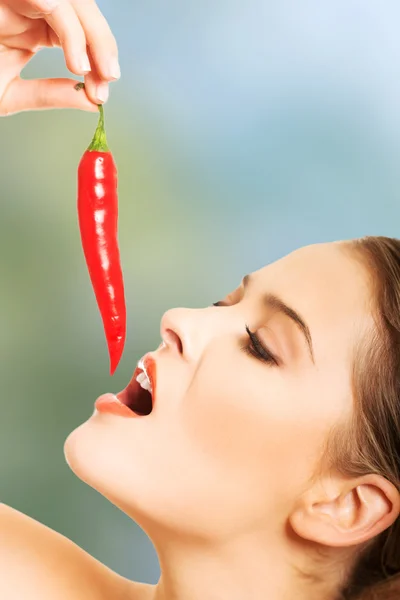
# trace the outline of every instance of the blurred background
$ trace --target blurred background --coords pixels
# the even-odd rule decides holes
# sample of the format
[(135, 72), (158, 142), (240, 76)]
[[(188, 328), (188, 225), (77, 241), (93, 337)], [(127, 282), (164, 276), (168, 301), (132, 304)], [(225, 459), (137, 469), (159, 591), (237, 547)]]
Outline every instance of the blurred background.
[[(105, 391), (120, 391), (130, 379), (137, 360), (160, 343), (159, 326), (162, 313), (174, 306), (203, 307), (222, 298), (239, 284), (243, 276), (305, 244), (370, 235), (399, 236), (400, 210), (400, 35), (400, 4), (394, 0), (378, 3), (372, 0), (298, 1), (156, 0), (98, 0), (119, 44), (122, 79), (112, 85), (106, 112), (108, 140), (119, 168), (119, 238), (128, 307), (128, 329), (125, 353), (116, 374), (111, 379), (103, 330), (81, 250), (76, 211), (76, 170), (81, 156), (92, 138), (98, 116), (71, 110), (24, 113), (0, 120), (1, 213), (0, 218), (0, 405), (0, 500), (61, 532), (121, 575), (156, 584), (160, 567), (152, 544), (140, 528), (71, 472), (63, 457), (63, 444), (69, 433), (92, 414), (94, 400)], [(42, 50), (25, 69), (24, 77), (69, 76), (61, 50)]]

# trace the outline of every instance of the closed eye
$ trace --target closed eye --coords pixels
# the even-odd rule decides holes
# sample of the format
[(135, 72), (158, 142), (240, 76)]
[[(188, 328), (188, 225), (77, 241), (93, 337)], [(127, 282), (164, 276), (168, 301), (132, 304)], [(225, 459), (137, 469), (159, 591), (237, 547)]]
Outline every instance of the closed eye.
[[(245, 352), (245, 353), (262, 361), (270, 365), (274, 365), (279, 366), (280, 362), (278, 358), (263, 344), (258, 336), (255, 332), (250, 331), (249, 327), (246, 324), (245, 328), (250, 340), (250, 344), (248, 344), (240, 348)], [(220, 301), (212, 304), (214, 306), (228, 306), (224, 303)]]
[(260, 360), (269, 364), (279, 366), (279, 361), (265, 345), (261, 342), (259, 338), (255, 332), (251, 332), (246, 324), (246, 330), (249, 336), (251, 343), (243, 347), (242, 350), (246, 353), (259, 359)]

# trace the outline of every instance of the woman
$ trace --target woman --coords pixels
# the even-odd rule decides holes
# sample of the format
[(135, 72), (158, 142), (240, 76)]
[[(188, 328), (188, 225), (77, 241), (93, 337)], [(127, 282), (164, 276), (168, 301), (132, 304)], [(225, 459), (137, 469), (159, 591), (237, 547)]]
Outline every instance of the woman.
[[(132, 390), (138, 395), (141, 386), (133, 381), (118, 398), (109, 395), (98, 400), (93, 415), (66, 438), (65, 457), (75, 474), (110, 500), (143, 528), (157, 549), (162, 575), (156, 586), (129, 581), (108, 569), (66, 538), (12, 508), (1, 505), (0, 598), (15, 599), (102, 600), (266, 600), (393, 600), (400, 595), (400, 240), (372, 237), (306, 247), (245, 277), (240, 286), (219, 303), (203, 309), (173, 309), (164, 314), (161, 324), (162, 346), (149, 355), (152, 366), (152, 400), (146, 411), (136, 398), (136, 412), (149, 413), (139, 417), (123, 404), (133, 405)], [(1, 34), (0, 73), (1, 85), (0, 110), (3, 115), (29, 109), (68, 107), (97, 111), (96, 103), (105, 99), (108, 82), (117, 76), (117, 49), (112, 35), (93, 1), (60, 1), (54, 8), (45, 0), (0, 1)], [(18, 72), (40, 46), (61, 43), (71, 72), (84, 75), (87, 43), (91, 70), (85, 75), (87, 95), (75, 93), (72, 80), (22, 82)], [(142, 387), (150, 388), (144, 373), (139, 377)]]

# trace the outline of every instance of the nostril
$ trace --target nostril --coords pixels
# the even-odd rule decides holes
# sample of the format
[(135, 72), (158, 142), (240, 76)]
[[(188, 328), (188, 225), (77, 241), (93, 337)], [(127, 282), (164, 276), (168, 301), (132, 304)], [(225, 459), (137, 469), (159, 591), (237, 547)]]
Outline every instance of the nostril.
[(182, 354), (183, 352), (183, 348), (181, 339), (178, 334), (177, 334), (171, 329), (165, 329), (163, 333), (163, 338), (164, 342), (168, 345), (173, 345), (177, 346), (179, 353)]

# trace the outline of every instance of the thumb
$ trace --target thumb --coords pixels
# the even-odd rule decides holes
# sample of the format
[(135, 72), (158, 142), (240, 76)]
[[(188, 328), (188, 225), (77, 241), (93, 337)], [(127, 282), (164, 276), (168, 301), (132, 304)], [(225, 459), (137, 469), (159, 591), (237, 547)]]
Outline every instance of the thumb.
[(90, 101), (87, 96), (85, 90), (76, 91), (75, 87), (78, 82), (75, 80), (64, 78), (43, 79), (25, 80), (18, 77), (9, 83), (3, 96), (0, 100), (0, 116), (8, 116), (19, 112), (31, 110), (59, 109), (64, 108), (78, 109), (93, 112), (99, 111), (97, 105)]

